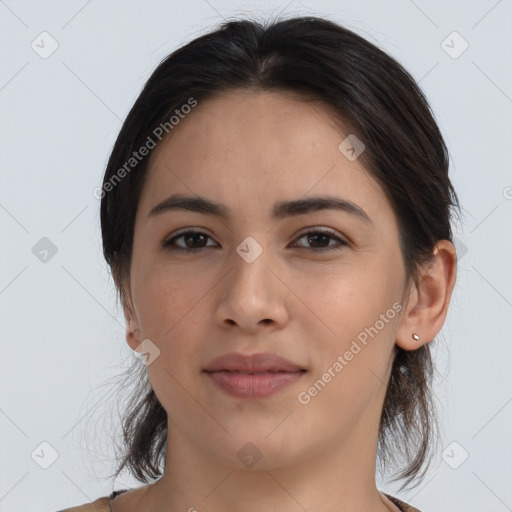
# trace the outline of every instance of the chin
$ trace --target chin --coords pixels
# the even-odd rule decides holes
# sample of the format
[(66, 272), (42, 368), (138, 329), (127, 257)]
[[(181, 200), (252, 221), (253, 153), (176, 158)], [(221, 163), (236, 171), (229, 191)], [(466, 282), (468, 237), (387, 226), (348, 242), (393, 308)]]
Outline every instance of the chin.
[(213, 450), (220, 459), (224, 459), (224, 461), (230, 468), (254, 470), (273, 470), (291, 465), (305, 454), (306, 448), (304, 436), (300, 431), (296, 430), (292, 433), (290, 429), (283, 428), (279, 424), (283, 418), (279, 418), (269, 427), (267, 422), (259, 429), (252, 425), (250, 429), (246, 423), (243, 428), (235, 429), (225, 426), (233, 437), (225, 434), (221, 443), (218, 439), (212, 440)]

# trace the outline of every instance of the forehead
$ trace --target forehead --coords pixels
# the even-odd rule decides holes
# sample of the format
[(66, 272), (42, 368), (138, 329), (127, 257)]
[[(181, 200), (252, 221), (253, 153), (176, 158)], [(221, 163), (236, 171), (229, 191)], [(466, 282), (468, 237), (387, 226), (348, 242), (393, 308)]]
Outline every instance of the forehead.
[(234, 207), (253, 209), (264, 204), (311, 195), (336, 194), (376, 212), (390, 207), (379, 184), (370, 176), (359, 160), (349, 160), (339, 149), (340, 143), (351, 133), (323, 102), (307, 101), (295, 95), (274, 92), (230, 91), (199, 103), (152, 152), (139, 210), (145, 216), (154, 205), (173, 193), (206, 196)]

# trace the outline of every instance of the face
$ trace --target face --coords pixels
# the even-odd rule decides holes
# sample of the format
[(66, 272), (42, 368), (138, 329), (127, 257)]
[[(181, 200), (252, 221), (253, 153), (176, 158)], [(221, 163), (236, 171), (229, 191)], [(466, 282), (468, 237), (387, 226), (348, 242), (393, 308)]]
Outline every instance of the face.
[[(326, 106), (274, 92), (228, 92), (199, 104), (152, 153), (149, 172), (137, 211), (130, 279), (131, 307), (125, 310), (137, 335), (128, 341), (135, 350), (143, 340), (150, 340), (152, 355), (147, 368), (150, 381), (169, 418), (169, 432), (184, 445), (227, 466), (243, 466), (239, 450), (250, 442), (262, 456), (258, 468), (272, 468), (338, 450), (346, 454), (359, 443), (375, 441), (394, 349), (405, 276), (396, 217), (380, 185), (372, 179), (358, 159), (348, 159), (338, 146), (350, 134), (339, 126)], [(229, 353), (255, 354), (272, 353), (293, 363), (303, 371), (270, 376), (227, 376), (225, 371), (213, 375), (203, 371), (212, 360)], [(175, 194), (202, 198), (222, 206), (225, 216), (178, 207), (161, 208), (151, 215), (153, 208)], [(274, 208), (283, 203), (320, 198), (348, 201), (358, 208), (312, 208)], [(270, 387), (285, 384), (269, 394)], [(230, 391), (218, 384), (227, 381)]]

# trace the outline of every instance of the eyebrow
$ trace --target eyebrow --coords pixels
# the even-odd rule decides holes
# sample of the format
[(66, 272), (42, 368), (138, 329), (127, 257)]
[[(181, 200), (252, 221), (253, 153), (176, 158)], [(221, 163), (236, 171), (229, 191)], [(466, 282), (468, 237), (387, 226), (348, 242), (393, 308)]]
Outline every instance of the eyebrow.
[[(283, 201), (275, 203), (272, 210), (272, 219), (282, 219), (286, 217), (302, 215), (316, 211), (325, 210), (335, 210), (344, 212), (357, 217), (369, 224), (373, 223), (366, 212), (354, 203), (348, 200), (331, 196), (318, 196), (309, 198), (287, 201)], [(166, 212), (178, 210), (189, 211), (218, 217), (225, 220), (229, 219), (232, 213), (229, 207), (219, 203), (200, 196), (185, 196), (181, 194), (174, 194), (169, 197), (151, 209), (148, 215), (149, 218), (158, 216)]]

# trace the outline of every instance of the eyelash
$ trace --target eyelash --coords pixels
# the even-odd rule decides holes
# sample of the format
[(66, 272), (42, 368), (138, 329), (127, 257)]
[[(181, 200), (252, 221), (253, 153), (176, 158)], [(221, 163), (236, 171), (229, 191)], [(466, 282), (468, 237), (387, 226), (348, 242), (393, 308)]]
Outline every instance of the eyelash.
[[(336, 236), (334, 231), (327, 229), (320, 230), (314, 230), (301, 233), (296, 240), (303, 238), (308, 235), (325, 235), (339, 242), (339, 245), (329, 246), (326, 248), (311, 248), (305, 247), (305, 249), (311, 252), (326, 252), (341, 249), (349, 244), (337, 236)], [(200, 251), (208, 247), (188, 248), (180, 247), (175, 244), (175, 241), (187, 235), (194, 234), (205, 235), (206, 237), (212, 239), (205, 232), (189, 230), (181, 233), (163, 242), (163, 247), (173, 251), (185, 253), (192, 253)]]

